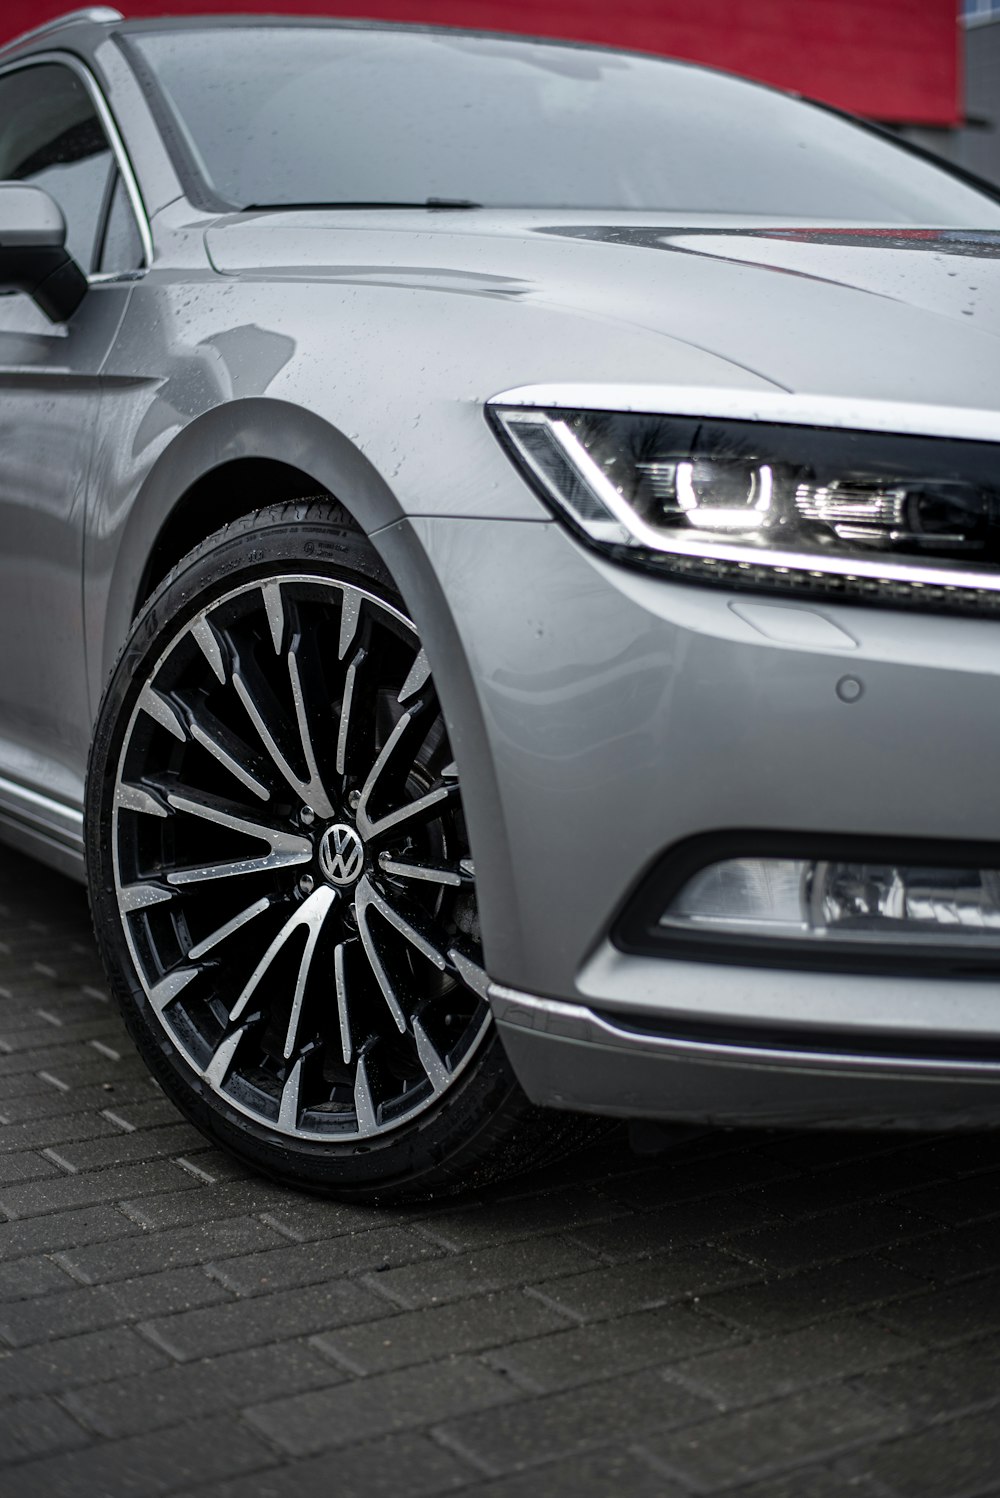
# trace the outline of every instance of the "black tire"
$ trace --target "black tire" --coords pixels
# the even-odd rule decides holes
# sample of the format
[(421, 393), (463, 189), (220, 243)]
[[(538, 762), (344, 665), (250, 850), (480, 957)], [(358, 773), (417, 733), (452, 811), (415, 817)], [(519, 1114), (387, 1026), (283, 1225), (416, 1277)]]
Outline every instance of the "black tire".
[[(592, 1121), (534, 1109), (519, 1089), (487, 1011), (482, 984), (473, 866), (467, 852), (457, 775), (418, 639), (395, 586), (375, 552), (338, 506), (325, 500), (268, 508), (235, 522), (197, 546), (162, 583), (135, 622), (107, 686), (96, 727), (88, 775), (86, 833), (91, 908), (101, 957), (130, 1032), (156, 1080), (201, 1132), (254, 1167), (289, 1184), (340, 1196), (386, 1200), (458, 1190), (541, 1163), (593, 1137)], [(391, 786), (404, 810), (372, 811)], [(385, 760), (360, 783), (354, 761)], [(292, 959), (300, 928), (307, 932), (297, 969)]]

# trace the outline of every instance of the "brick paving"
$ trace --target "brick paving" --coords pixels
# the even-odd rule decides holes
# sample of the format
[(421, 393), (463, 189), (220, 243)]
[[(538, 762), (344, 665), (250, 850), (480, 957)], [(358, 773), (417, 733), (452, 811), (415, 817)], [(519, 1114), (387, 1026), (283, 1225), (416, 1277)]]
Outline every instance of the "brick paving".
[(4, 1498), (312, 1498), (403, 1498), (465, 1491), (486, 1498), (682, 1498), (718, 1492), (752, 1498), (960, 1498), (1000, 1493), (1000, 1137), (680, 1132), (669, 1154), (633, 1155), (622, 1132), (569, 1164), (470, 1199), (381, 1211), (319, 1201), (253, 1177), (188, 1127), (146, 1076), (106, 996), (81, 890), (14, 853), (0, 850), (0, 1484)]

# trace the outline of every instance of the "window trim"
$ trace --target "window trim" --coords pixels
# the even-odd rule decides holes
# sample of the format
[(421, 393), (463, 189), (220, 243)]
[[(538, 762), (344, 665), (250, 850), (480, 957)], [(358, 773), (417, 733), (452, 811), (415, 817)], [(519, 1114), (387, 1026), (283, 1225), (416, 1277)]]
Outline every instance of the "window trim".
[[(138, 231), (144, 263), (138, 274), (148, 270), (153, 265), (154, 251), (151, 230), (139, 186), (123, 141), (110, 109), (96, 80), (90, 70), (81, 60), (69, 53), (50, 49), (0, 65), (0, 79), (11, 73), (35, 66), (55, 64), (66, 68), (80, 79), (88, 93), (99, 122), (107, 138), (117, 169), (123, 181)], [(113, 272), (95, 272), (87, 276), (89, 284), (120, 280), (123, 274), (136, 275), (135, 271), (129, 273)], [(101, 212), (106, 214), (106, 203)]]

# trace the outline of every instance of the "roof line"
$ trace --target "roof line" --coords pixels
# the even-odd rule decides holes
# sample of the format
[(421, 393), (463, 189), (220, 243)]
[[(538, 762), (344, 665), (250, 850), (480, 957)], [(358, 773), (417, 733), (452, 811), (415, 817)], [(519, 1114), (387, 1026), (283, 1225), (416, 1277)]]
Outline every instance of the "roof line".
[(28, 30), (13, 38), (0, 47), (0, 51), (4, 51), (73, 24), (89, 23), (94, 24), (109, 24), (123, 21), (125, 19), (121, 12), (108, 6), (95, 6), (74, 10)]

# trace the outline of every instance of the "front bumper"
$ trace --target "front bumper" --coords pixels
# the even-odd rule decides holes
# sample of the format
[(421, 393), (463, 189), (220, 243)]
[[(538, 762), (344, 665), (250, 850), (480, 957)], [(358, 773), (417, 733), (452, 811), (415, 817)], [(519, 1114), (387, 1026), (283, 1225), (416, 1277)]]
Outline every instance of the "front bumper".
[(1000, 844), (1000, 806), (992, 746), (1000, 742), (1000, 621), (791, 600), (661, 580), (603, 562), (552, 523), (420, 519), (380, 533), (386, 557), (414, 612), (432, 660), (461, 776), (479, 887), (484, 949), (500, 1031), (525, 1090), (540, 1102), (603, 1112), (767, 1123), (983, 1121), (1000, 1112), (1000, 977), (940, 978), (776, 969), (625, 954), (608, 939), (623, 903), (663, 852), (686, 838), (737, 829)]

